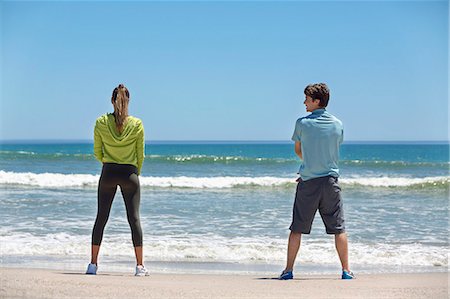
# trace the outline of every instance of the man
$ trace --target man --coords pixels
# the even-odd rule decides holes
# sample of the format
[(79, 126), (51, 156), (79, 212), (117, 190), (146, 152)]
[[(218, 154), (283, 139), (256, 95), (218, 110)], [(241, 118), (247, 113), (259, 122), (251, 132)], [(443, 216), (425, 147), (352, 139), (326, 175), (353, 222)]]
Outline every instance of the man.
[(288, 244), (287, 264), (279, 279), (284, 280), (293, 279), (293, 267), (300, 245), (302, 234), (309, 234), (316, 211), (319, 210), (320, 214), (325, 225), (327, 234), (334, 234), (336, 247), (342, 266), (342, 279), (353, 279), (355, 275), (349, 270), (348, 255), (348, 244), (344, 221), (343, 206), (338, 183), (339, 171), (338, 167), (339, 153), (339, 147), (343, 140), (343, 127), (341, 121), (326, 111), (329, 99), (329, 89), (325, 83), (310, 84), (304, 89), (306, 111), (312, 113), (307, 116), (298, 119), (292, 139), (295, 143), (295, 151), (302, 161), (299, 172), (299, 176), (293, 211), (293, 215)]

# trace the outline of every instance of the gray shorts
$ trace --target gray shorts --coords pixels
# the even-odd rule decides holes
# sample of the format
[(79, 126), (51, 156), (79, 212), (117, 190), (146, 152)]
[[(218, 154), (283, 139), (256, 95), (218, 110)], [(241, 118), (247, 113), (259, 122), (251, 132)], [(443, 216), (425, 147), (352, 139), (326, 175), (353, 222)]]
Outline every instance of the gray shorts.
[(318, 210), (325, 225), (327, 234), (339, 234), (345, 232), (344, 213), (342, 200), (340, 194), (341, 189), (338, 183), (338, 179), (332, 176), (327, 176), (304, 181), (300, 180), (298, 184), (294, 203), (292, 223), (289, 229), (294, 232), (298, 232), (304, 234), (309, 234), (311, 230), (312, 225), (316, 211)]

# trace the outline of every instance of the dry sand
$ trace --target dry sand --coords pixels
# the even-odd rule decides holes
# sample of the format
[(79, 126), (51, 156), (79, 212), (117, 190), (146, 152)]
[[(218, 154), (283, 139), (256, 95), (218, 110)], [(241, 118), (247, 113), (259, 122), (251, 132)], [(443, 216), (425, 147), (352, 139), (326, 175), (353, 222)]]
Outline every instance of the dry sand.
[(448, 273), (400, 274), (387, 274), (359, 275), (356, 280), (344, 281), (335, 276), (319, 275), (297, 275), (296, 279), (289, 281), (279, 281), (267, 276), (241, 275), (212, 275), (152, 274), (148, 277), (135, 277), (131, 274), (117, 273), (103, 273), (96, 276), (88, 276), (78, 272), (50, 270), (0, 268), (1, 279), (0, 298), (259, 298), (399, 298), (449, 298), (448, 285)]

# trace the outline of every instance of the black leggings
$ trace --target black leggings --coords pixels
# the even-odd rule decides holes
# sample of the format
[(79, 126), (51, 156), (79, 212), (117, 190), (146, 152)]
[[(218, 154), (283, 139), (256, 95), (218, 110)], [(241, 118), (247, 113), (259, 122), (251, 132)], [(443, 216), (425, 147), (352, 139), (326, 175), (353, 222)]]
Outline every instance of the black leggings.
[(98, 187), (98, 211), (92, 234), (92, 245), (100, 245), (102, 240), (104, 228), (107, 222), (110, 212), (113, 200), (118, 186), (120, 186), (126, 208), (128, 221), (132, 232), (132, 239), (134, 247), (142, 246), (142, 231), (140, 223), (139, 209), (140, 203), (140, 185), (136, 166), (126, 164), (104, 163)]

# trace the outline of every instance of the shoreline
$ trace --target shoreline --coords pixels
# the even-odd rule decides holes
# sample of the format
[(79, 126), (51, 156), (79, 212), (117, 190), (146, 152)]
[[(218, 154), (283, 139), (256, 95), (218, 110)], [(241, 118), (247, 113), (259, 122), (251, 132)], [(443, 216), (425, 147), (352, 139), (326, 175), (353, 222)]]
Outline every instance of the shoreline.
[(95, 276), (84, 275), (84, 272), (74, 271), (19, 268), (10, 268), (0, 267), (1, 280), (0, 297), (5, 298), (122, 298), (129, 297), (162, 298), (311, 298), (448, 298), (449, 293), (448, 284), (449, 272), (389, 274), (361, 274), (354, 280), (342, 280), (336, 275), (312, 275), (300, 274), (291, 281), (283, 281), (275, 280), (276, 276), (258, 275), (179, 274), (160, 274), (151, 272), (149, 277), (134, 277), (133, 273), (109, 272), (99, 274)]
[[(145, 264), (151, 273), (157, 273), (166, 275), (236, 275), (273, 276), (279, 274), (285, 265), (285, 261), (259, 262), (246, 263), (242, 262), (220, 261), (159, 261), (146, 258)], [(13, 256), (3, 255), (0, 260), (0, 268), (11, 269), (17, 269), (21, 268), (52, 271), (84, 272), (89, 261), (89, 256), (67, 256), (63, 258), (60, 256)], [(352, 263), (352, 270), (359, 275), (385, 275), (408, 274), (446, 273), (449, 271), (447, 265), (437, 266), (416, 266), (394, 265), (389, 266), (382, 264), (376, 265), (372, 265), (357, 263)], [(102, 256), (99, 265), (99, 274), (106, 273), (130, 273), (134, 270), (135, 264), (134, 257), (130, 255), (117, 257), (106, 256)], [(294, 272), (303, 276), (315, 275), (336, 276), (341, 272), (338, 260), (333, 264), (324, 264), (299, 261), (295, 267)]]

